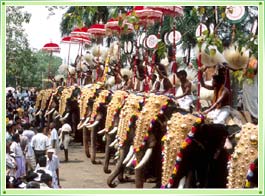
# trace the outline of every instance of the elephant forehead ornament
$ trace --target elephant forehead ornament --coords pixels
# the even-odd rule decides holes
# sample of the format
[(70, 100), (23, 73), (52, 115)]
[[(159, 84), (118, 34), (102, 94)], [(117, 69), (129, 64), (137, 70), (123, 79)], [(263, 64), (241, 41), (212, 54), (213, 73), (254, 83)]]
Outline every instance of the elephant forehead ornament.
[(246, 179), (246, 178), (248, 174), (249, 165), (255, 160), (258, 155), (258, 126), (250, 123), (246, 123), (248, 124), (243, 125), (240, 133), (236, 135), (236, 138), (239, 139), (239, 140), (231, 157), (231, 159), (228, 163), (229, 173), (227, 178), (228, 180), (227, 188), (242, 188), (249, 185), (247, 180)]
[(107, 99), (111, 92), (107, 90), (102, 90), (99, 94), (99, 95), (96, 99), (93, 105), (93, 107), (91, 115), (91, 121), (92, 123), (95, 119), (97, 115), (99, 109), (101, 105), (106, 103), (107, 101)]
[(39, 91), (39, 92), (36, 99), (35, 109), (38, 109), (41, 104), (42, 98), (44, 94), (45, 90), (43, 90)]
[[(171, 176), (166, 184), (162, 184), (161, 188), (171, 188), (174, 183), (174, 179), (178, 171), (180, 165), (182, 161), (183, 155), (182, 153), (184, 149), (192, 143), (194, 136), (200, 125), (200, 124), (204, 123), (204, 116), (200, 116), (200, 117), (196, 119), (195, 123), (192, 125), (191, 129), (188, 133), (186, 139), (185, 138), (180, 146), (180, 149), (176, 156), (175, 161), (174, 167), (172, 172)], [(181, 128), (185, 128), (187, 126), (182, 124), (181, 127)], [(165, 154), (163, 158), (167, 157), (165, 156)]]
[(94, 97), (96, 92), (96, 86), (92, 86), (91, 88), (82, 88), (82, 97), (81, 95), (79, 104), (80, 110), (80, 119), (84, 119), (85, 117), (87, 106), (88, 101), (89, 99)]
[(139, 118), (136, 123), (137, 126), (135, 135), (134, 144), (134, 151), (137, 152), (142, 148), (146, 145), (145, 144), (149, 137), (149, 133), (152, 129), (153, 128), (153, 124), (157, 121), (158, 117), (163, 114), (164, 110), (166, 109), (169, 102), (169, 98), (165, 96), (161, 95), (157, 95), (151, 94), (150, 95), (146, 100), (146, 102), (139, 116)]
[(140, 113), (140, 103), (143, 103), (143, 98), (142, 96), (138, 96), (134, 94), (130, 94), (127, 98), (125, 103), (122, 109), (121, 110), (119, 117), (120, 119), (117, 132), (116, 138), (118, 139), (119, 143), (119, 147), (123, 146), (123, 145), (127, 138), (127, 135), (130, 129), (134, 124)]
[(65, 112), (67, 99), (71, 97), (72, 92), (75, 87), (73, 86), (69, 86), (71, 87), (66, 88), (62, 91), (62, 95), (60, 100), (59, 103), (59, 114), (62, 116), (64, 113)]
[(46, 107), (47, 102), (52, 94), (53, 89), (46, 89), (43, 94), (41, 102), (41, 108), (43, 111)]
[(197, 120), (195, 116), (191, 114), (183, 115), (180, 113), (174, 113), (171, 118), (167, 123), (167, 133), (163, 136), (162, 140), (164, 143), (162, 150), (162, 157), (163, 155), (162, 164), (162, 185), (165, 185), (164, 186), (168, 183), (171, 176), (174, 170), (175, 162), (175, 158), (176, 158), (182, 143), (188, 133), (192, 128), (193, 123)]
[(126, 91), (122, 91), (118, 90), (119, 91), (115, 91), (115, 93), (114, 93), (111, 101), (108, 106), (106, 119), (105, 126), (106, 132), (107, 132), (112, 128), (114, 121), (116, 115), (118, 115), (126, 98), (127, 98), (128, 94)]

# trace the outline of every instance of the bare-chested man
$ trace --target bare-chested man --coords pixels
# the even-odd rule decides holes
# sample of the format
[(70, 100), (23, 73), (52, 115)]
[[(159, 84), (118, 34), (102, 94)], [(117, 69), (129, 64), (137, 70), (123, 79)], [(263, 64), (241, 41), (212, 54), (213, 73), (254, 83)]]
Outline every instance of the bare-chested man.
[(191, 92), (191, 83), (187, 78), (187, 72), (184, 70), (180, 70), (182, 71), (177, 72), (177, 77), (179, 78), (181, 85), (181, 86), (183, 93), (182, 95), (176, 97), (178, 103), (180, 107), (181, 108), (187, 111), (190, 111), (190, 107), (193, 101), (192, 95)]

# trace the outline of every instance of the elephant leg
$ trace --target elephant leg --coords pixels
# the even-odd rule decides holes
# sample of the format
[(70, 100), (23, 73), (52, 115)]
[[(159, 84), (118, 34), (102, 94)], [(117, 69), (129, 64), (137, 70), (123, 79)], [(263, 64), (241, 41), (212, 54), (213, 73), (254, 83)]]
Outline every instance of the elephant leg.
[(90, 158), (89, 146), (88, 141), (88, 131), (84, 126), (83, 131), (83, 142), (85, 153), (88, 158)]
[(144, 167), (140, 169), (136, 169), (135, 172), (135, 180), (136, 188), (143, 188), (144, 180)]
[(107, 134), (109, 133), (105, 134), (106, 140), (105, 151), (105, 155), (104, 168), (104, 172), (107, 173), (111, 173), (111, 170), (107, 167), (109, 167), (110, 155), (110, 148), (109, 146), (111, 142), (111, 138), (109, 134)]
[(92, 164), (101, 164), (101, 161), (96, 161), (96, 137), (95, 128), (94, 126), (91, 130), (90, 134), (91, 138), (91, 158), (90, 156)]

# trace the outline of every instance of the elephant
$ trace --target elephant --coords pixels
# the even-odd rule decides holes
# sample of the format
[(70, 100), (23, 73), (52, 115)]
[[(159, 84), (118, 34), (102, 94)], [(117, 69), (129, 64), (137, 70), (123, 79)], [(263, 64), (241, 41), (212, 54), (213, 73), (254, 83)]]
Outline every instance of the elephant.
[(189, 145), (188, 145), (180, 151), (182, 155), (178, 155), (176, 161), (176, 174), (173, 174), (172, 177), (173, 183), (169, 182), (168, 188), (226, 188), (226, 178), (228, 173), (227, 169), (228, 155), (227, 151), (223, 148), (225, 140), (228, 135), (227, 128), (224, 124), (207, 124), (203, 123), (198, 126), (196, 131)]
[(62, 95), (62, 90), (63, 92), (64, 87), (61, 86), (57, 87), (56, 92), (52, 94), (52, 96), (49, 102), (49, 104), (46, 112), (44, 116), (46, 117), (48, 121), (48, 126), (51, 120), (55, 123), (55, 128), (58, 130), (61, 126), (61, 124), (58, 118), (54, 118), (58, 115), (59, 107), (59, 102)]
[(111, 100), (112, 96), (112, 95), (111, 91), (106, 90), (102, 90), (96, 98), (94, 104), (93, 102), (93, 106), (89, 124), (85, 125), (83, 129), (83, 131), (86, 133), (82, 134), (87, 138), (88, 133), (86, 129), (90, 129), (91, 149), (90, 158), (92, 163), (94, 164), (98, 164), (102, 163), (100, 161), (96, 161), (96, 148), (98, 143), (99, 147), (99, 149), (102, 145), (103, 147), (102, 140), (96, 133), (104, 128), (105, 124), (107, 110), (107, 106)]
[[(109, 187), (114, 188), (119, 184), (117, 182), (113, 183), (114, 179), (118, 176), (118, 180), (123, 183), (125, 180), (123, 176), (124, 171), (126, 165), (129, 161), (133, 152), (133, 146), (132, 146), (135, 133), (136, 126), (135, 125), (137, 119), (144, 104), (144, 101), (145, 97), (137, 95), (131, 93), (127, 98), (125, 103), (121, 110), (119, 117), (119, 122), (117, 131), (116, 140), (114, 141), (117, 141), (119, 158), (115, 168), (110, 175), (107, 180), (107, 183)], [(128, 157), (126, 160), (126, 155), (128, 155)]]
[(103, 169), (105, 173), (111, 173), (111, 170), (107, 167), (109, 167), (109, 163), (111, 156), (112, 152), (114, 152), (114, 150), (112, 150), (112, 147), (115, 143), (114, 138), (115, 140), (116, 133), (118, 129), (119, 119), (119, 115), (121, 110), (125, 103), (127, 96), (128, 98), (128, 94), (126, 91), (122, 91), (118, 90), (113, 93), (112, 98), (109, 104), (108, 105), (105, 127), (102, 131), (98, 132), (100, 133), (98, 134), (105, 133), (105, 139), (106, 143), (105, 148), (105, 156), (104, 165)]
[(60, 117), (60, 121), (64, 121), (62, 122), (67, 123), (71, 126), (74, 136), (74, 140), (77, 142), (83, 142), (82, 138), (82, 134), (77, 131), (77, 125), (80, 120), (79, 113), (78, 96), (80, 96), (81, 92), (80, 88), (77, 86), (72, 86), (68, 88), (67, 88), (62, 91), (62, 94), (59, 107), (59, 113), (58, 117)]
[[(45, 111), (47, 110), (49, 103), (50, 100), (52, 96), (53, 89), (46, 89), (42, 91), (42, 94), (40, 91), (40, 96), (41, 102), (39, 110), (35, 113), (36, 119), (36, 126), (39, 126), (43, 128), (45, 125)], [(38, 101), (36, 106), (35, 107), (37, 110), (38, 103)]]
[[(135, 136), (133, 144), (133, 148), (135, 153), (131, 156), (130, 160), (126, 166), (128, 167), (132, 164), (136, 165), (135, 168), (135, 176), (136, 188), (143, 188), (144, 178), (147, 177), (151, 177), (155, 179), (157, 183), (156, 186), (159, 187), (161, 182), (161, 170), (162, 166), (161, 161), (156, 161), (161, 159), (161, 139), (165, 132), (166, 128), (166, 122), (174, 112), (180, 111), (186, 113), (186, 111), (179, 109), (173, 100), (167, 96), (161, 95), (149, 94), (145, 101), (146, 102), (142, 110), (136, 123), (136, 127)], [(148, 168), (147, 164), (152, 162)]]

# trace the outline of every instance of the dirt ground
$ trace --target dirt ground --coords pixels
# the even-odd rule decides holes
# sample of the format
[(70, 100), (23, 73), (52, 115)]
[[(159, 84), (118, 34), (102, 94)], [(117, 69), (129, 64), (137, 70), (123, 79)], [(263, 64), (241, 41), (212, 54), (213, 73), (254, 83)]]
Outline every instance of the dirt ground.
[[(109, 188), (107, 184), (107, 179), (110, 174), (105, 174), (103, 170), (103, 165), (101, 164), (97, 165), (93, 165), (90, 160), (90, 159), (86, 157), (83, 148), (80, 143), (71, 143), (69, 147), (69, 162), (64, 162), (64, 152), (60, 150), (57, 154), (60, 160), (60, 170), (59, 168), (60, 181), (62, 188), (101, 188)], [(135, 188), (134, 182), (119, 184), (116, 188)], [(97, 153), (97, 160), (104, 161), (104, 153)], [(145, 183), (144, 188), (151, 188), (155, 185), (152, 183)], [(110, 165), (110, 169), (114, 171), (115, 165)], [(134, 176), (131, 177), (134, 179)]]

